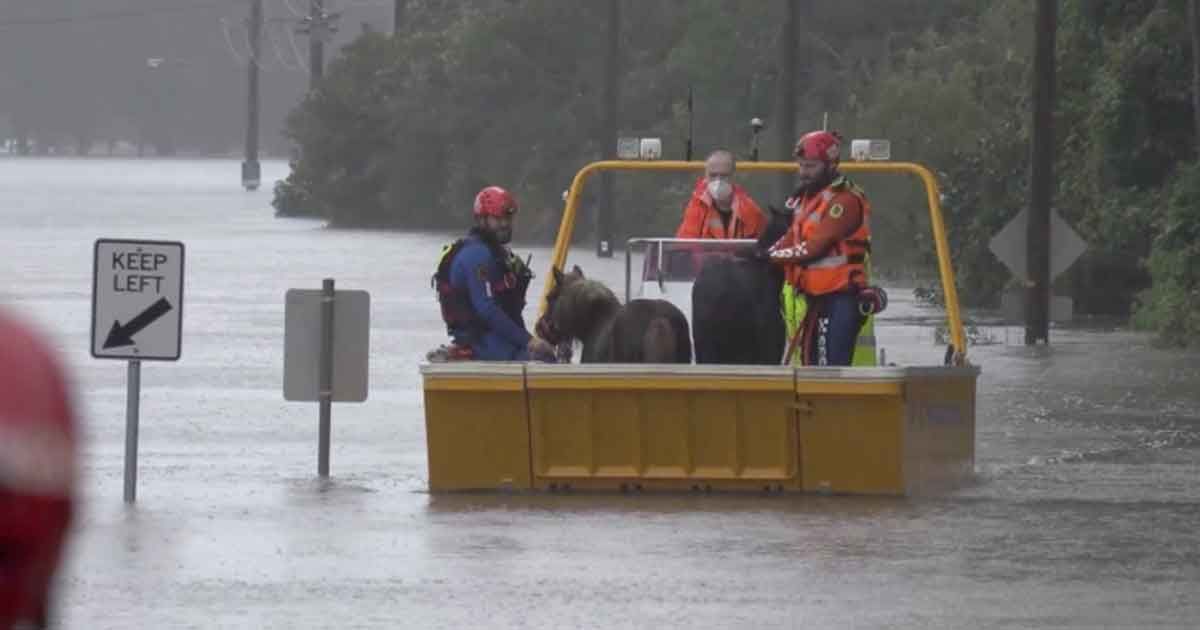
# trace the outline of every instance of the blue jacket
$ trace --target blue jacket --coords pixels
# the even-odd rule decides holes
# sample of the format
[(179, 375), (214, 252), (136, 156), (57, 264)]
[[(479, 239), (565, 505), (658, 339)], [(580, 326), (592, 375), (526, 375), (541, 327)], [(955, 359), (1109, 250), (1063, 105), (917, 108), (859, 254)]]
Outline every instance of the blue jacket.
[(469, 330), (452, 330), (456, 342), (473, 348), (477, 360), (511, 361), (528, 361), (527, 345), (532, 335), (526, 330), (522, 317), (515, 321), (506, 313), (494, 297), (492, 287), (502, 285), (507, 270), (502, 262), (495, 259), (487, 245), (472, 233), (452, 261), (450, 271), (450, 284), (457, 289), (466, 288), (474, 311), (486, 328), (481, 335), (474, 335)]

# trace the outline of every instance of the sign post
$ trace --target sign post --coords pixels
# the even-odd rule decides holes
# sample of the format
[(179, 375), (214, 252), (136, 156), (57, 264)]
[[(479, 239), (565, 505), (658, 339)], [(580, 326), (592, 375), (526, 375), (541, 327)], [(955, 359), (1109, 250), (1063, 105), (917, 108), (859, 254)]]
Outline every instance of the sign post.
[(332, 402), (361, 402), (367, 399), (370, 297), (365, 290), (334, 290), (334, 279), (323, 279), (321, 290), (289, 289), (285, 296), (284, 357), (283, 395), (287, 401), (317, 401), (319, 406), (318, 445), (318, 476), (323, 478), (329, 477), (330, 463)]
[(123, 495), (125, 503), (133, 503), (136, 499), (137, 461), (139, 418), (140, 386), (140, 360), (134, 359), (128, 361), (127, 376), (127, 404), (124, 472), (124, 490)]
[(328, 278), (323, 280), (321, 300), (321, 335), (319, 363), (319, 446), (318, 476), (328, 478), (330, 453), (333, 359), (334, 311), (335, 294), (333, 279)]
[(128, 361), (127, 379), (126, 440), (124, 474), (124, 501), (131, 504), (136, 501), (137, 465), (141, 361), (146, 360), (176, 361), (180, 358), (183, 298), (184, 247), (182, 242), (109, 239), (97, 239), (94, 245), (93, 282), (90, 353), (96, 358)]
[[(1002, 303), (1007, 319), (1017, 319), (1025, 312), (1028, 290), (1036, 281), (1027, 265), (1029, 210), (1021, 210), (1006, 226), (989, 241), (989, 249), (1010, 271), (1022, 283), (1022, 290), (1014, 292), (1006, 292), (1002, 298)], [(1049, 277), (1052, 281), (1074, 264), (1087, 249), (1087, 244), (1053, 209), (1050, 213), (1049, 241), (1050, 245)], [(1070, 298), (1051, 295), (1048, 317), (1052, 321), (1070, 320), (1073, 308)]]

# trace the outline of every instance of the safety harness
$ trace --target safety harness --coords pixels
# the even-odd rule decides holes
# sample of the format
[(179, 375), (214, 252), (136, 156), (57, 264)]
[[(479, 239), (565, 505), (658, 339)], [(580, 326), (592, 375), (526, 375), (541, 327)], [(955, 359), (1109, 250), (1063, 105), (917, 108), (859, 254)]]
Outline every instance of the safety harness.
[[(436, 292), (442, 315), (449, 334), (467, 332), (473, 339), (486, 331), (486, 325), (472, 305), (467, 287), (455, 287), (451, 282), (451, 271), (454, 259), (469, 239), (463, 238), (443, 247), (437, 269), (431, 280), (431, 286)], [(499, 281), (488, 281), (488, 290), (503, 312), (517, 323), (521, 323), (521, 314), (525, 304), (525, 294), (533, 276), (527, 264), (505, 247), (481, 232), (472, 230), (488, 248), (494, 259), (501, 263), (505, 271)]]

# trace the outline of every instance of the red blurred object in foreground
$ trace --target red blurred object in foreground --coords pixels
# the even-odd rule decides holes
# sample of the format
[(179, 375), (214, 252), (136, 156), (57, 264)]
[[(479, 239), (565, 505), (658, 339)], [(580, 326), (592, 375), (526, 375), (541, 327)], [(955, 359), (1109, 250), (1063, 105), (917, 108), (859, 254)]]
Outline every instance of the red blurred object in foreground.
[(39, 628), (47, 619), (50, 583), (58, 567), (72, 518), (76, 473), (77, 435), (76, 421), (63, 371), (52, 350), (37, 333), (5, 312), (0, 310), (0, 630), (25, 622)]

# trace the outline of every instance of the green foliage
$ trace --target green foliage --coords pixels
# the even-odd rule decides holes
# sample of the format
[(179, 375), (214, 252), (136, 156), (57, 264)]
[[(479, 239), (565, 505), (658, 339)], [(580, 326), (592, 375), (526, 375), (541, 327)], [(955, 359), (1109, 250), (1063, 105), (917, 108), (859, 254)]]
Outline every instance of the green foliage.
[(1167, 190), (1164, 227), (1155, 241), (1148, 263), (1155, 283), (1140, 296), (1141, 304), (1135, 316), (1135, 322), (1142, 327), (1157, 330), (1162, 341), (1172, 345), (1200, 347), (1200, 163), (1193, 162), (1179, 169)]
[[(897, 62), (889, 74), (877, 82), (869, 104), (861, 113), (862, 124), (893, 141), (893, 153), (928, 165), (940, 174), (945, 217), (963, 300), (970, 304), (986, 303), (998, 294), (1008, 274), (987, 249), (988, 240), (1025, 204), (1027, 183), (1024, 178), (1028, 138), (1027, 84), (1030, 67), (1029, 50), (1018, 44), (1031, 38), (1031, 14), (1028, 3), (1008, 0), (991, 4), (983, 13), (957, 20), (947, 33), (926, 30)], [(902, 200), (902, 212), (921, 228), (912, 231), (914, 256), (898, 262), (931, 268), (936, 257), (924, 214), (926, 205), (923, 192), (913, 188)]]
[(325, 81), (288, 116), (286, 133), (300, 149), (289, 176), (276, 190), (275, 204), (278, 214), (321, 215), (335, 225), (371, 226), (439, 225), (441, 147), (445, 139), (437, 111), (426, 107), (411, 88), (419, 80), (436, 81), (441, 70), (437, 59), (424, 55), (431, 47), (423, 37), (401, 41), (376, 33), (367, 33), (341, 51), (328, 67)]
[[(287, 129), (298, 150), (290, 178), (276, 190), (280, 213), (311, 213), (338, 225), (437, 227), (465, 226), (471, 195), (490, 182), (513, 188), (522, 204), (521, 237), (550, 238), (558, 228), (562, 193), (579, 167), (608, 151), (602, 108), (607, 3), (567, 3), (556, 0), (482, 0), (471, 3), (411, 0), (406, 19), (414, 27), (397, 38), (368, 33), (339, 53), (320, 88), (291, 113)], [(988, 241), (1027, 204), (1034, 4), (1024, 0), (847, 0), (836, 3), (802, 3), (797, 41), (796, 132), (820, 127), (824, 114), (847, 137), (889, 137), (894, 158), (924, 163), (938, 173), (952, 253), (964, 304), (994, 306), (1011, 275), (988, 250)], [(1195, 282), (1184, 270), (1195, 266), (1194, 250), (1174, 243), (1200, 220), (1188, 204), (1195, 168), (1176, 169), (1196, 156), (1191, 103), (1191, 52), (1184, 0), (1062, 0), (1057, 43), (1056, 209), (1090, 244), (1085, 257), (1057, 281), (1057, 292), (1073, 295), (1084, 312), (1127, 313), (1140, 293), (1139, 323), (1161, 330), (1194, 330)], [(694, 90), (695, 158), (720, 145), (748, 158), (751, 116), (769, 122), (760, 146), (762, 159), (786, 159), (793, 139), (774, 136), (779, 89), (778, 38), (784, 3), (666, 0), (650, 3), (622, 1), (620, 135), (663, 137), (667, 157), (682, 157), (688, 129), (687, 93)], [(935, 260), (923, 190), (916, 182), (879, 177), (860, 177), (874, 205), (875, 261), (882, 277), (929, 276)], [(695, 176), (634, 174), (616, 177), (618, 237), (673, 233)], [(741, 176), (761, 204), (779, 203), (769, 176)], [(597, 186), (589, 185), (577, 236), (588, 237)]]

